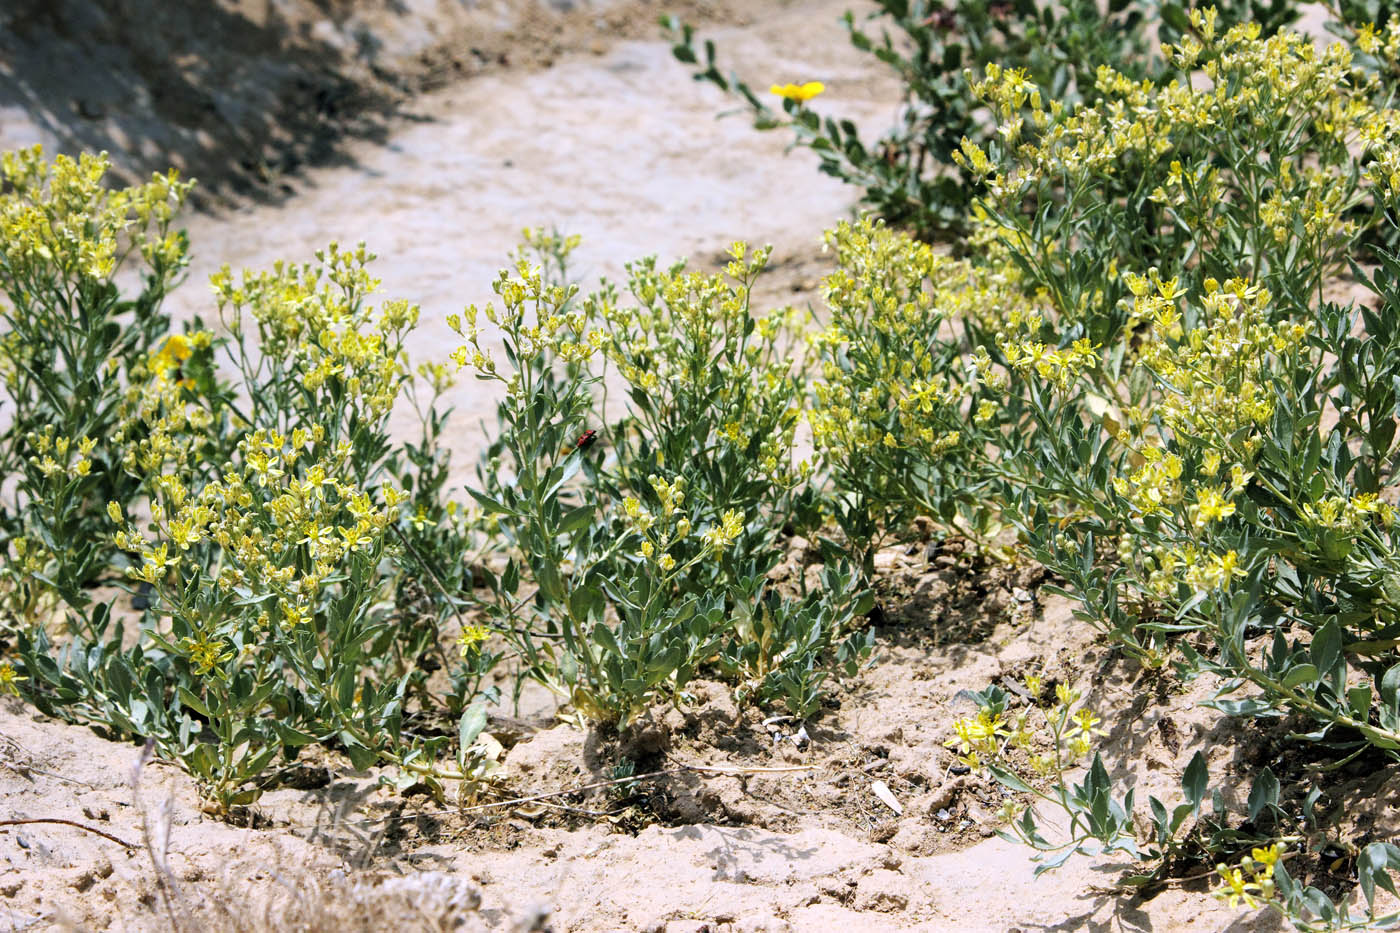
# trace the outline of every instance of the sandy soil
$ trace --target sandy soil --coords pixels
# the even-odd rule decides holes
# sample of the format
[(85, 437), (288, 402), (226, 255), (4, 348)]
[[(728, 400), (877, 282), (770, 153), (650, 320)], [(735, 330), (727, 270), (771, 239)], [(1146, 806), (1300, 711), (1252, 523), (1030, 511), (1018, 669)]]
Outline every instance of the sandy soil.
[[(464, 813), (383, 789), (329, 755), (304, 771), (300, 785), (269, 791), (243, 829), (205, 816), (189, 781), (177, 768), (141, 760), (141, 749), (41, 718), (18, 702), (0, 701), (0, 820), (76, 820), (0, 825), (0, 929), (227, 930), (543, 929), (566, 930), (1273, 930), (1276, 921), (1218, 905), (1202, 878), (1172, 884), (1145, 901), (1111, 891), (1122, 862), (1084, 858), (1037, 880), (1027, 851), (993, 836), (999, 788), (953, 769), (949, 723), (969, 707), (963, 691), (1019, 682), (1030, 671), (1077, 683), (1113, 728), (1103, 747), (1112, 771), (1173, 804), (1185, 763), (1201, 748), (1223, 775), (1276, 752), (1267, 734), (1234, 730), (1198, 704), (1214, 684), (1173, 693), (1098, 645), (1061, 602), (1040, 596), (1038, 574), (917, 547), (880, 555), (886, 593), (878, 659), (801, 733), (734, 704), (722, 687), (700, 684), (687, 708), (659, 710), (625, 735), (584, 732), (541, 716), (491, 721), (507, 750), (502, 797), (561, 791), (609, 778), (624, 756), (642, 773), (698, 765), (747, 773), (684, 770), (628, 785)], [(196, 263), (173, 303), (179, 314), (211, 313), (204, 280), (223, 261), (239, 267), (303, 258), (329, 240), (366, 240), (379, 255), (385, 294), (424, 306), (414, 352), (442, 359), (453, 344), (442, 318), (489, 295), (489, 283), (522, 225), (552, 224), (585, 237), (578, 268), (586, 278), (620, 275), (622, 262), (644, 254), (687, 255), (706, 266), (735, 237), (777, 245), (768, 299), (808, 302), (825, 267), (818, 233), (850, 209), (853, 192), (816, 173), (807, 153), (784, 154), (781, 136), (754, 134), (742, 118), (715, 121), (722, 96), (691, 81), (650, 31), (658, 7), (644, 2), (518, 7), (436, 2), (339, 3), (286, 0), (190, 3), (182, 16), (244, 14), (238, 69), (198, 42), (185, 59), (157, 46), (158, 71), (137, 47), (103, 46), (109, 31), (170, 5), (128, 0), (99, 15), (87, 31), (64, 19), (65, 4), (17, 3), (0, 14), (0, 142), (108, 145), (130, 173), (170, 158), (209, 178), (224, 207), (189, 219)], [(819, 103), (875, 128), (891, 116), (897, 88), (846, 45), (833, 0), (689, 5), (721, 23), (712, 32), (728, 60), (758, 83), (819, 77), (832, 89)], [(1361, 801), (1393, 799), (1392, 770), (1350, 776), (1327, 804), (1389, 837), (1394, 817)], [(459, 387), (453, 446), (465, 471), (493, 401), (468, 382)], [(27, 67), (47, 44), (72, 54), (104, 47), (92, 67), (127, 84)], [(283, 123), (320, 88), (343, 89), (336, 112)], [(189, 87), (172, 96), (153, 93), (174, 68)], [(307, 98), (282, 95), (313, 75)], [(798, 542), (788, 573), (807, 573)], [(876, 795), (878, 781), (894, 796), (899, 813)], [(179, 122), (191, 99), (203, 110)]]

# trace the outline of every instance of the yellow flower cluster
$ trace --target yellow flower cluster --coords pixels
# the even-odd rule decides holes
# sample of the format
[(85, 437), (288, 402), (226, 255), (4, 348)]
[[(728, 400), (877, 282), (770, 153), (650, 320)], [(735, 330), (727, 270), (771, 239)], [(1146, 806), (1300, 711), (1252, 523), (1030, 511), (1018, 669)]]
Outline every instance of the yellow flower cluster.
[[(1235, 125), (1249, 125), (1274, 115), (1301, 114), (1331, 132), (1341, 143), (1354, 136), (1374, 113), (1352, 80), (1351, 53), (1341, 42), (1319, 51), (1309, 38), (1286, 30), (1264, 39), (1257, 23), (1239, 24), (1218, 38), (1212, 10), (1191, 13), (1204, 44), (1189, 36), (1178, 45), (1165, 47), (1170, 61), (1184, 73), (1174, 82), (1158, 88), (1149, 81), (1134, 81), (1104, 65), (1096, 77), (1102, 102), (1068, 111), (1052, 100), (1047, 110), (1021, 71), (989, 66), (983, 79), (973, 83), (973, 91), (991, 106), (1003, 124), (1001, 135), (1011, 143), (1022, 136), (1026, 119), (1039, 131), (1037, 140), (1020, 145), (1017, 177), (991, 176), (994, 195), (1008, 194), (1024, 179), (1054, 177), (1061, 174), (1114, 175), (1123, 167), (1122, 157), (1130, 153), (1156, 160), (1170, 153), (1183, 133)], [(982, 158), (970, 143), (964, 146), (963, 160), (979, 164)], [(1197, 71), (1205, 78), (1200, 87), (1190, 75)]]
[(1181, 480), (1183, 465), (1181, 458), (1173, 453), (1168, 453), (1155, 446), (1145, 446), (1138, 452), (1142, 464), (1127, 476), (1120, 476), (1113, 479), (1115, 490), (1120, 496), (1130, 499), (1135, 510), (1145, 516), (1165, 513), (1173, 506), (1181, 502), (1183, 495)]
[(652, 258), (628, 265), (629, 287), (635, 302), (620, 303), (609, 289), (588, 297), (583, 306), (588, 317), (605, 325), (610, 336), (602, 346), (604, 355), (631, 387), (658, 399), (657, 408), (689, 412), (695, 406), (712, 406), (725, 413), (718, 438), (744, 450), (758, 437), (757, 465), (777, 487), (789, 487), (804, 471), (792, 463), (790, 453), (802, 412), (794, 402), (793, 367), (785, 341), (801, 317), (793, 308), (781, 308), (762, 315), (752, 313), (750, 286), (767, 265), (771, 248), (750, 249), (740, 241), (729, 248), (730, 259), (721, 275), (687, 271), (683, 263), (660, 269)]
[(1396, 509), (1391, 503), (1382, 501), (1377, 494), (1369, 493), (1350, 497), (1334, 496), (1325, 497), (1314, 503), (1304, 503), (1301, 507), (1301, 516), (1304, 522), (1319, 528), (1352, 533), (1359, 531), (1373, 521), (1379, 522), (1384, 527), (1389, 528), (1395, 523)]
[(721, 517), (720, 523), (703, 533), (703, 539), (708, 547), (714, 552), (729, 546), (738, 539), (745, 529), (743, 518), (736, 510), (726, 510)]
[(261, 354), (275, 361), (279, 379), (294, 379), (318, 397), (343, 399), (342, 404), (378, 420), (388, 414), (408, 374), (401, 354), (404, 337), (417, 323), (420, 308), (403, 301), (386, 302), (376, 313), (366, 300), (380, 285), (365, 268), (375, 257), (361, 244), (348, 252), (333, 243), (316, 253), (317, 265), (275, 262), (271, 270), (259, 273), (245, 272), (237, 285), (227, 265), (210, 279), (222, 317), (236, 339), (243, 339), (246, 316), (257, 326)]
[(92, 464), (91, 455), (98, 441), (86, 436), (74, 439), (57, 435), (53, 426), (49, 425), (37, 432), (30, 432), (26, 437), (26, 441), (35, 452), (29, 458), (29, 463), (47, 479), (59, 479), (65, 482), (72, 476), (86, 476), (91, 472)]
[(1178, 437), (1202, 438), (1211, 447), (1224, 443), (1243, 427), (1264, 425), (1272, 415), (1274, 400), (1269, 378), (1277, 360), (1299, 351), (1309, 333), (1305, 323), (1269, 323), (1272, 297), (1268, 290), (1236, 278), (1222, 284), (1207, 278), (1194, 327), (1184, 333), (1176, 303), (1178, 294), (1174, 279), (1149, 291), (1143, 278), (1134, 276), (1128, 282), (1135, 296), (1134, 315), (1151, 323), (1149, 336), (1140, 358), (1170, 389), (1156, 406), (1155, 413)]
[[(171, 372), (179, 373), (183, 365), (191, 356), (193, 351), (190, 339), (182, 334), (172, 334), (162, 345), (153, 358), (151, 368), (163, 376), (168, 376)], [(181, 380), (182, 385), (188, 383), (188, 380)]]
[[(817, 447), (852, 462), (882, 447), (913, 448), (937, 457), (961, 443), (965, 401), (977, 383), (1000, 384), (984, 352), (976, 357), (967, 380), (954, 379), (940, 350), (939, 330), (953, 317), (966, 317), (985, 323), (995, 314), (1029, 315), (1028, 306), (1012, 276), (1004, 271), (988, 271), (937, 253), (932, 248), (869, 220), (842, 224), (827, 234), (827, 245), (837, 251), (838, 269), (824, 281), (824, 295), (831, 312), (831, 325), (809, 338), (824, 356), (822, 379), (813, 385), (814, 404), (808, 415)], [(894, 412), (900, 436), (882, 426)], [(978, 412), (984, 419), (993, 416), (985, 407)]]
[(982, 758), (996, 760), (1000, 752), (1000, 740), (1009, 735), (1002, 712), (993, 714), (990, 710), (983, 708), (974, 716), (957, 718), (953, 724), (954, 736), (944, 744), (948, 747), (957, 749), (960, 762), (973, 769), (982, 767)]
[(39, 145), (28, 149), (5, 153), (0, 160), (0, 172), (5, 183), (0, 198), (0, 256), (10, 277), (37, 285), (52, 276), (69, 283), (109, 280), (133, 246), (167, 279), (184, 263), (184, 241), (167, 227), (193, 184), (180, 181), (177, 171), (155, 176), (145, 185), (112, 191), (102, 183), (110, 164), (106, 155), (83, 154), (76, 160), (62, 154), (47, 162)]
[(464, 625), (456, 641), (460, 655), (464, 658), (471, 656), (480, 650), (480, 646), (486, 641), (490, 634), (489, 628), (478, 623)]
[[(945, 742), (945, 747), (957, 750), (959, 763), (978, 770), (990, 761), (1011, 767), (1005, 753), (1008, 748), (1020, 749), (1028, 753), (1028, 764), (1036, 776), (1043, 777), (1057, 774), (1072, 763), (1085, 757), (1093, 750), (1095, 739), (1106, 734), (1099, 726), (1102, 720), (1086, 706), (1070, 711), (1081, 698), (1080, 693), (1064, 684), (1056, 686), (1056, 702), (1044, 711), (1043, 722), (1038, 726), (1031, 724), (1031, 706), (1008, 720), (1005, 713), (982, 707), (975, 716), (957, 718), (952, 725), (954, 736)], [(1038, 698), (1042, 688), (1040, 677), (1033, 675), (1026, 680), (1032, 696)], [(1033, 752), (1037, 746), (1049, 747), (1049, 752)]]
[(514, 278), (508, 270), (502, 270), (493, 284), (493, 290), (501, 297), (503, 307), (499, 313), (490, 303), (483, 310), (474, 305), (465, 308), (464, 316), (453, 314), (446, 317), (449, 326), (469, 343), (454, 350), (450, 357), (458, 367), (471, 366), (481, 376), (506, 381), (508, 393), (515, 395), (523, 391), (518, 379), (508, 380), (498, 375), (495, 361), (489, 350), (482, 346), (478, 321), (482, 317), (509, 335), (519, 367), (526, 369), (542, 358), (556, 358), (568, 364), (582, 364), (594, 355), (607, 339), (603, 331), (588, 331), (586, 315), (576, 311), (565, 312), (565, 308), (577, 291), (576, 286), (546, 285), (540, 270), (522, 259), (516, 266)]
[(1400, 62), (1400, 21), (1392, 18), (1384, 29), (1378, 28), (1375, 23), (1364, 23), (1356, 34), (1356, 45), (1362, 52), (1385, 60), (1393, 66)]
[(1174, 596), (1179, 582), (1184, 582), (1192, 591), (1203, 592), (1228, 589), (1234, 580), (1244, 576), (1244, 570), (1239, 565), (1239, 555), (1234, 549), (1218, 554), (1209, 554), (1196, 546), (1188, 544), (1175, 548), (1162, 548), (1154, 555), (1156, 566), (1148, 577), (1148, 590), (1159, 598), (1168, 599)]
[[(1358, 230), (1349, 213), (1367, 194), (1354, 176), (1356, 164), (1369, 160), (1366, 177), (1379, 188), (1400, 189), (1400, 161), (1394, 141), (1400, 121), (1394, 109), (1375, 106), (1373, 89), (1341, 42), (1319, 50), (1309, 37), (1286, 31), (1263, 39), (1258, 24), (1240, 24), (1218, 35), (1213, 9), (1191, 13), (1194, 31), (1165, 52), (1180, 76), (1166, 85), (1132, 80), (1104, 65), (1098, 71), (1095, 103), (1066, 108), (1054, 100), (1045, 105), (1023, 71), (990, 65), (972, 87), (1000, 122), (999, 133), (1012, 153), (1014, 166), (1000, 169), (980, 147), (965, 139), (955, 161), (988, 183), (989, 202), (1004, 214), (1016, 215), (1026, 198), (1044, 199), (1047, 185), (1075, 195), (1116, 177), (1131, 187), (1133, 173), (1168, 164), (1167, 179), (1152, 190), (1152, 200), (1170, 208), (1169, 222), (1189, 230), (1201, 249), (1237, 248), (1237, 238), (1246, 239), (1245, 258), (1256, 262), (1252, 277), (1262, 276), (1260, 233), (1279, 244), (1296, 237), (1306, 258), (1336, 264)], [(974, 242), (1026, 236), (981, 211), (974, 210)], [(1054, 240), (1041, 244), (1009, 243), (1024, 255), (1052, 254)], [(1248, 230), (1232, 228), (1230, 217), (1248, 210), (1253, 218)], [(1258, 152), (1259, 139), (1268, 140), (1266, 153)]]
[(1067, 389), (1085, 370), (1092, 369), (1098, 361), (1097, 350), (1087, 338), (1080, 338), (1068, 346), (1060, 349), (1052, 349), (1037, 341), (1005, 342), (999, 346), (1011, 368), (1022, 373), (1034, 373), (1042, 379), (1053, 383), (1061, 389)]
[(29, 679), (17, 673), (9, 661), (0, 662), (0, 694), (8, 693), (15, 696), (19, 695), (18, 684)]
[[(659, 516), (648, 510), (635, 496), (626, 496), (623, 501), (624, 517), (629, 527), (641, 539), (637, 550), (643, 558), (654, 562), (663, 573), (676, 570), (677, 563), (671, 552), (692, 534), (692, 523), (684, 511), (687, 482), (682, 475), (669, 482), (657, 475), (651, 475), (648, 481), (659, 500)], [(702, 533), (701, 540), (704, 547), (700, 557), (705, 557), (727, 548), (743, 533), (744, 526), (742, 517), (736, 510), (726, 510), (718, 524)]]
[(1234, 867), (1222, 863), (1215, 866), (1224, 884), (1213, 895), (1234, 908), (1242, 903), (1251, 910), (1260, 907), (1260, 897), (1265, 901), (1272, 900), (1275, 892), (1274, 872), (1282, 854), (1279, 845), (1275, 843), (1263, 848), (1254, 847), (1250, 854), (1243, 857), (1239, 865)]
[[(342, 570), (350, 555), (374, 550), (387, 533), (406, 495), (388, 486), (380, 488), (381, 505), (371, 493), (342, 481), (348, 473), (349, 445), (343, 442), (332, 452), (316, 455), (325, 432), (298, 428), (290, 438), (262, 429), (246, 435), (238, 445), (239, 460), (225, 465), (219, 478), (193, 493), (175, 473), (155, 476), (149, 538), (129, 522), (114, 535), (117, 548), (140, 555), (141, 566), (131, 568), (128, 575), (162, 589), (179, 569), (185, 552), (206, 545), (217, 545), (223, 555), (217, 576), (200, 576), (201, 584), (230, 593), (236, 590), (276, 599), (279, 622), (289, 627), (310, 621), (323, 584)], [(121, 525), (124, 516), (119, 503), (109, 503), (109, 515)]]
[(210, 433), (214, 419), (209, 409), (197, 401), (186, 397), (183, 391), (193, 384), (182, 376), (179, 367), (193, 352), (206, 351), (212, 346), (213, 334), (203, 331), (184, 335), (173, 335), (145, 364), (136, 366), (118, 409), (118, 425), (115, 437), (123, 468), (132, 475), (149, 477), (172, 471), (184, 474), (196, 468), (211, 440)]
[(57, 554), (34, 537), (23, 535), (15, 537), (10, 543), (14, 558), (8, 560), (9, 570), (18, 578), (32, 578), (49, 569), (58, 558)]
[[(1393, 204), (1400, 201), (1400, 144), (1391, 142), (1378, 146), (1374, 150), (1375, 160), (1366, 168), (1367, 176), (1371, 181), (1385, 192)], [(1396, 121), (1394, 125), (1400, 129), (1400, 121)]]

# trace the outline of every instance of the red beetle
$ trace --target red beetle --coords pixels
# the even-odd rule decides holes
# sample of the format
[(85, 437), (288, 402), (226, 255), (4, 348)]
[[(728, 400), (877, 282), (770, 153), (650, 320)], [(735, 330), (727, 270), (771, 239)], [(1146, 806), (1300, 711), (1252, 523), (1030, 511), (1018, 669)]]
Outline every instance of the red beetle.
[(597, 434), (596, 430), (590, 429), (582, 433), (575, 442), (573, 446), (573, 450), (583, 451), (592, 445), (597, 439)]

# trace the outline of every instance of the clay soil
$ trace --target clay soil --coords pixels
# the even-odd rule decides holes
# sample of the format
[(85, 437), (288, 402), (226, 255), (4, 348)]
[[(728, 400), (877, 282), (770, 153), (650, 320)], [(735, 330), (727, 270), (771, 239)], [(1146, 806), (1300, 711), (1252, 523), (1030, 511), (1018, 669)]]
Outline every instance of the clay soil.
[[(699, 681), (681, 705), (658, 707), (620, 734), (561, 722), (550, 698), (528, 693), (520, 709), (499, 708), (487, 728), (503, 745), (501, 780), (472, 810), (389, 788), (330, 753), (319, 753), (232, 823), (205, 814), (189, 778), (136, 746), (42, 717), (15, 699), (0, 700), (0, 857), (0, 930), (367, 930), (748, 931), (1275, 930), (1278, 920), (1212, 899), (1209, 865), (1175, 865), (1168, 882), (1134, 895), (1117, 884), (1130, 867), (1121, 857), (1082, 857), (1036, 879), (1032, 852), (995, 836), (1006, 791), (959, 766), (947, 743), (953, 718), (973, 710), (968, 693), (998, 683), (1023, 707), (1027, 674), (1080, 688), (1109, 730), (1101, 749), (1113, 777), (1175, 805), (1185, 764), (1200, 750), (1236, 797), (1261, 765), (1301, 779), (1310, 765), (1287, 755), (1278, 730), (1243, 727), (1200, 704), (1221, 685), (1204, 678), (1183, 686), (1124, 659), (1073, 616), (1036, 567), (982, 557), (957, 541), (919, 540), (880, 552), (876, 657), (804, 725), (736, 701), (727, 686)], [(689, 78), (654, 32), (661, 6), (641, 0), (511, 6), (428, 0), (128, 0), (111, 3), (10, 3), (0, 17), (0, 143), (110, 149), (119, 172), (132, 177), (172, 162), (204, 180), (202, 210), (186, 218), (195, 256), (188, 282), (171, 298), (177, 315), (211, 317), (206, 277), (222, 263), (255, 269), (279, 258), (305, 260), (324, 242), (366, 240), (378, 254), (384, 294), (423, 305), (414, 353), (441, 360), (454, 344), (443, 317), (490, 296), (489, 285), (523, 225), (551, 225), (584, 235), (577, 271), (587, 284), (650, 252), (712, 268), (732, 239), (776, 245), (764, 300), (818, 304), (818, 281), (829, 268), (818, 234), (853, 208), (852, 190), (816, 173), (814, 160), (735, 118), (715, 120), (732, 103)], [(896, 114), (898, 86), (847, 44), (834, 0), (715, 1), (668, 7), (707, 27), (729, 63), (755, 83), (820, 78), (831, 88), (819, 105), (876, 131)], [(1330, 780), (1323, 818), (1354, 842), (1393, 837), (1397, 769), (1361, 761)], [(454, 394), (453, 456), (465, 476), (480, 448), (495, 400), (467, 383)], [(774, 580), (785, 587), (815, 573), (813, 548), (795, 538)], [(1336, 892), (1352, 877), (1342, 850), (1312, 877)]]

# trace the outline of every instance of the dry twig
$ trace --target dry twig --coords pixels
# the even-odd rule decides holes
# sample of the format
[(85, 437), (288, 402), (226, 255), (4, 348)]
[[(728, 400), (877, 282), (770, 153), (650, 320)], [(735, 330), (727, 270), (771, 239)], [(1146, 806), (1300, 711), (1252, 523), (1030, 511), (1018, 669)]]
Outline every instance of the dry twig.
[(52, 818), (35, 818), (0, 820), (0, 827), (34, 824), (55, 824), (71, 826), (99, 836), (118, 844), (129, 850), (136, 850), (138, 847), (96, 827), (64, 818), (50, 817)]

